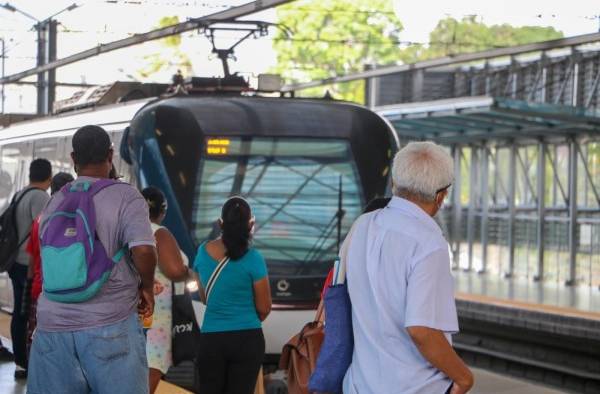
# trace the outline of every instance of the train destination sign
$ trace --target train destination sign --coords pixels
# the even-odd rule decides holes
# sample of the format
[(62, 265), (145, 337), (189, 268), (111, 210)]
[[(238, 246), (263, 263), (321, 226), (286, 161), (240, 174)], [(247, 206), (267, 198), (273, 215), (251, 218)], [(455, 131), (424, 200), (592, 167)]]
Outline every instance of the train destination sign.
[(207, 141), (207, 155), (224, 155), (228, 153), (228, 148), (230, 144), (231, 140), (224, 138), (208, 138)]

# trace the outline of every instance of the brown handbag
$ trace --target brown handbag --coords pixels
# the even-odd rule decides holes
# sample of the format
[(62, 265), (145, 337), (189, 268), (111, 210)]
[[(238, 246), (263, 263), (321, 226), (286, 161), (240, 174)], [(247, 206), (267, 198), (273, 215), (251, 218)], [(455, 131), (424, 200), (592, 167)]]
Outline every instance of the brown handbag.
[(318, 308), (314, 321), (306, 324), (299, 333), (290, 339), (283, 347), (279, 365), (279, 368), (287, 371), (287, 378), (288, 394), (309, 394), (308, 383), (311, 375), (315, 368), (318, 355), (324, 338), (323, 319), (323, 305), (321, 301)]

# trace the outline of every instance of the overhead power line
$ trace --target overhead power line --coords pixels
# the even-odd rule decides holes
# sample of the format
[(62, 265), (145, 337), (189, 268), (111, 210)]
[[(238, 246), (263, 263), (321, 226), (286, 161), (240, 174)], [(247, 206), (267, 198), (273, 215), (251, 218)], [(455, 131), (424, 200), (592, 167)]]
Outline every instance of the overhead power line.
[(51, 70), (108, 52), (139, 44), (144, 42), (167, 37), (208, 25), (217, 22), (232, 20), (258, 12), (293, 1), (294, 0), (257, 0), (239, 6), (181, 23), (148, 32), (105, 44), (101, 44), (95, 47), (55, 61), (50, 62), (42, 66), (37, 67), (2, 78), (0, 78), (0, 84), (11, 83), (26, 77)]

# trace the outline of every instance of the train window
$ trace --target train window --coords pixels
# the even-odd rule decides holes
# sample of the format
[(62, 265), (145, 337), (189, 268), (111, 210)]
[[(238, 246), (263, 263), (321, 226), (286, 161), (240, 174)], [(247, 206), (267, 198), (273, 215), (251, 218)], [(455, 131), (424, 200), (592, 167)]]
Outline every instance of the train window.
[(31, 142), (23, 142), (21, 143), (15, 143), (2, 146), (2, 156), (0, 178), (0, 207), (4, 208), (8, 203), (13, 193), (24, 186), (26, 184), (28, 175), (28, 167), (31, 160)]
[(0, 209), (4, 210), (8, 203), (14, 188), (13, 187), (18, 166), (18, 149), (10, 145), (6, 145), (2, 147), (1, 155), (0, 174)]
[(14, 191), (19, 190), (24, 187), (29, 183), (29, 166), (33, 158), (33, 142), (20, 142), (22, 143), (16, 144), (19, 148), (19, 160), (15, 186), (16, 186)]
[(33, 158), (44, 158), (50, 161), (52, 165), (52, 169), (53, 173), (55, 173), (62, 170), (62, 161), (57, 160), (59, 159), (58, 150), (58, 144), (59, 140), (56, 138), (47, 138), (34, 141), (34, 149)]
[(316, 262), (332, 262), (337, 253), (337, 216), (339, 204), (345, 213), (341, 221), (341, 238), (346, 234), (354, 219), (361, 213), (363, 195), (349, 145), (345, 140), (265, 138), (211, 138), (206, 141), (205, 157), (199, 170), (192, 218), (195, 241), (200, 242), (216, 234), (215, 221), (219, 216), (222, 203), (231, 195), (243, 195), (251, 203), (257, 222), (254, 238), (255, 244), (267, 258), (271, 267), (280, 263), (287, 265), (293, 264), (311, 270)]
[(119, 131), (117, 132), (111, 133), (111, 139), (113, 143), (114, 148), (113, 159), (113, 163), (117, 171), (117, 174), (121, 176), (122, 181), (130, 183), (132, 179), (132, 172), (130, 166), (121, 158), (120, 153), (120, 147), (123, 135), (123, 131)]
[(70, 173), (74, 176), (74, 171), (72, 162), (70, 154), (72, 150), (70, 137), (61, 137), (57, 139), (57, 154), (56, 159), (57, 167), (52, 169), (55, 172), (61, 171)]
[(113, 142), (113, 163), (119, 175), (123, 175), (121, 169), (122, 165), (122, 161), (119, 154), (119, 149), (121, 141), (122, 133), (123, 132), (117, 132), (113, 133), (110, 133), (111, 137), (111, 141)]

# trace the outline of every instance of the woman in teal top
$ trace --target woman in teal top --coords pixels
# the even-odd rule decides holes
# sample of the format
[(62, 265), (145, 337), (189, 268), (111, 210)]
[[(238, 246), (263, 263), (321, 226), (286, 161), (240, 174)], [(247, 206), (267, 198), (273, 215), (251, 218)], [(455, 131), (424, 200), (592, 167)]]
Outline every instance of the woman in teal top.
[[(199, 369), (199, 391), (203, 394), (252, 394), (264, 356), (265, 344), (261, 323), (269, 314), (271, 307), (271, 295), (265, 262), (261, 254), (255, 249), (250, 247), (254, 221), (249, 204), (242, 197), (231, 197), (223, 206), (219, 223), (222, 232), (220, 238), (204, 243), (199, 247), (194, 263), (194, 269), (199, 275), (202, 287), (200, 294), (202, 300), (206, 302), (206, 292), (210, 278), (215, 276), (206, 305), (206, 310), (202, 324), (199, 354), (197, 365)], [(221, 264), (222, 269), (218, 275), (212, 275), (223, 260), (228, 262)]]

